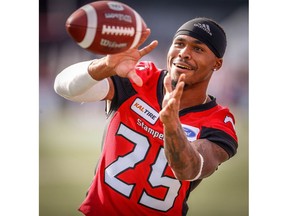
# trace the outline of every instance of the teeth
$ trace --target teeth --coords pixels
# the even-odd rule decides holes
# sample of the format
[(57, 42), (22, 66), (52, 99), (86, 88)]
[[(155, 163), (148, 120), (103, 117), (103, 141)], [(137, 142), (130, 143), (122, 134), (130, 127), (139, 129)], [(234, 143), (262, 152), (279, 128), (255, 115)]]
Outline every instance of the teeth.
[(179, 64), (175, 64), (175, 66), (180, 68), (187, 69), (191, 69), (189, 67)]

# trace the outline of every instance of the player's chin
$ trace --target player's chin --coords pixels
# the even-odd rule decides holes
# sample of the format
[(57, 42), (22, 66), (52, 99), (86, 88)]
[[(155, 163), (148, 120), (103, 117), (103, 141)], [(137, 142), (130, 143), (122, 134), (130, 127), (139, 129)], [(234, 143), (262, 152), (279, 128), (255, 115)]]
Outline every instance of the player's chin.
[(186, 75), (190, 72), (189, 71), (184, 69), (180, 69), (174, 66), (174, 67), (171, 68), (170, 73), (173, 80), (177, 80), (177, 83), (179, 79), (184, 80), (185, 80)]

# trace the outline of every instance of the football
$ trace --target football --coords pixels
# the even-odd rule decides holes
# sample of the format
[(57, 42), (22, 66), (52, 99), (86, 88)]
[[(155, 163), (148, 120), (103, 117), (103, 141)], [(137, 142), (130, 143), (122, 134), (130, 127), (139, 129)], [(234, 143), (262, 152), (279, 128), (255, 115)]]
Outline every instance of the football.
[(72, 39), (81, 47), (95, 54), (114, 54), (122, 52), (134, 47), (139, 43), (147, 27), (145, 22), (141, 16), (131, 7), (123, 3), (115, 1), (96, 1), (85, 5), (73, 12), (68, 18), (66, 22), (66, 30)]

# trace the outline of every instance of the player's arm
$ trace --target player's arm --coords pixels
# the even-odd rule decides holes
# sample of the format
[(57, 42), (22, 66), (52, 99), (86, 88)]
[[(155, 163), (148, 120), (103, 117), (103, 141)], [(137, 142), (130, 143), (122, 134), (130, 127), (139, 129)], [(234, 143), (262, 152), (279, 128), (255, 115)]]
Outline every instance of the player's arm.
[(176, 126), (171, 127), (167, 126), (164, 131), (165, 138), (164, 143), (165, 154), (169, 164), (178, 180), (187, 180), (191, 181), (204, 178), (210, 176), (214, 172), (215, 172), (220, 164), (228, 159), (229, 157), (225, 150), (213, 143), (206, 139), (202, 139), (196, 140), (192, 142), (188, 141), (179, 121)]
[(187, 138), (180, 121), (178, 113), (179, 113), (180, 100), (184, 86), (184, 76), (181, 75), (175, 90), (172, 91), (171, 82), (164, 82), (166, 92), (163, 107), (160, 113), (160, 118), (164, 127), (164, 144), (165, 156), (177, 179), (182, 180), (194, 180), (204, 178), (212, 174), (220, 164), (229, 158), (228, 155), (224, 149), (206, 139), (201, 139), (190, 142)]
[[(70, 100), (80, 102), (86, 102), (104, 100), (111, 100), (114, 95), (114, 87), (110, 77), (116, 75), (129, 78), (136, 84), (140, 86), (143, 84), (141, 78), (136, 73), (135, 66), (142, 57), (152, 51), (156, 47), (159, 42), (154, 41), (138, 51), (138, 47), (118, 54), (108, 55), (100, 59), (96, 59), (92, 61), (77, 63), (66, 68), (59, 74), (57, 76), (54, 83), (54, 88), (56, 92), (63, 97)], [(149, 36), (151, 30), (148, 30), (147, 37)]]
[[(111, 81), (107, 78), (99, 80), (94, 79), (89, 73), (88, 69), (90, 64), (91, 65), (93, 61), (87, 61), (81, 62), (71, 65), (60, 72), (56, 77), (54, 83), (54, 89), (56, 93), (65, 98), (72, 101), (79, 102), (90, 102), (102, 100), (107, 98), (113, 92), (113, 88), (111, 88)], [(102, 59), (93, 60), (99, 63), (103, 61)]]

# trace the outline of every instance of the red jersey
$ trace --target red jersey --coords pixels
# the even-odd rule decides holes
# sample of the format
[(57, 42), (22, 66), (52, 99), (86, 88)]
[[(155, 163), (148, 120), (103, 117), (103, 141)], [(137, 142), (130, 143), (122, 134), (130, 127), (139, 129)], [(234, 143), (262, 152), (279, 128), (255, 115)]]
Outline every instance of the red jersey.
[[(158, 69), (150, 62), (140, 62), (136, 68), (138, 74), (143, 80), (143, 86), (139, 87), (127, 79), (116, 76), (112, 77), (116, 90), (115, 96), (111, 104), (107, 126), (103, 140), (102, 152), (98, 164), (94, 178), (86, 198), (79, 209), (83, 213), (88, 216), (99, 216), (142, 215), (168, 215), (175, 216), (186, 215), (188, 208), (186, 202), (191, 191), (199, 184), (201, 180), (192, 181), (181, 181), (177, 180), (168, 164), (164, 154), (163, 139), (164, 141), (163, 126), (159, 118), (163, 96), (163, 80), (166, 72)], [(180, 119), (188, 140), (192, 141), (196, 139), (207, 139), (222, 147), (231, 157), (236, 153), (237, 145), (237, 139), (234, 127), (234, 118), (228, 109), (217, 104), (216, 99), (211, 96), (212, 102), (184, 109), (179, 112)]]

